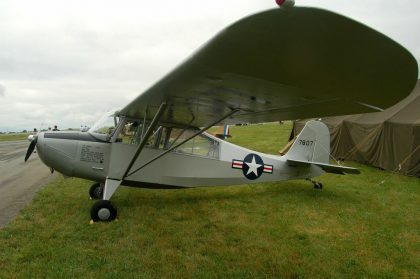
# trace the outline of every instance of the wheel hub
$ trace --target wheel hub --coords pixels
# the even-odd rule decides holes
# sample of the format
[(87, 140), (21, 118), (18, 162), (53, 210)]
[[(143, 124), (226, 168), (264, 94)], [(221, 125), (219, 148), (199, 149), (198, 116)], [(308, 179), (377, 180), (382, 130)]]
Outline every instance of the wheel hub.
[(102, 194), (102, 190), (101, 187), (97, 187), (96, 189), (95, 187), (94, 193), (97, 198), (100, 198)]
[(102, 208), (98, 211), (98, 215), (99, 219), (104, 220), (110, 219), (109, 218), (111, 214), (110, 210), (107, 208)]

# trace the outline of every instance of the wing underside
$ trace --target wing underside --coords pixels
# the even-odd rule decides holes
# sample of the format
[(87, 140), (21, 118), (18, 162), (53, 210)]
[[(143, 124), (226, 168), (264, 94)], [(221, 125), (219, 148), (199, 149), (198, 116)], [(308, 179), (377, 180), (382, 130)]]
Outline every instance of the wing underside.
[(381, 34), (353, 20), (328, 11), (312, 8), (301, 8), (297, 7), (287, 11), (277, 9), (267, 11), (250, 16), (235, 23), (221, 32), (182, 64), (121, 110), (121, 115), (134, 118), (153, 117), (162, 101), (167, 103), (167, 108), (161, 119), (162, 123), (184, 126), (201, 127), (213, 122), (235, 109), (239, 110), (224, 122), (230, 124), (247, 122), (252, 123), (356, 113), (371, 112), (373, 107), (386, 108), (397, 102), (410, 93), (416, 82), (418, 73), (417, 62), (408, 51), (395, 42)]

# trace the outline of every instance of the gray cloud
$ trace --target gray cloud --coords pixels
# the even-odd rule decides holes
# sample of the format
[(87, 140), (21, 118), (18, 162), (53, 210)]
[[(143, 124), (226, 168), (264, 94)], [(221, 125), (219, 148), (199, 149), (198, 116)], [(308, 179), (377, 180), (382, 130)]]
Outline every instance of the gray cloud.
[[(99, 0), (77, 0), (65, 2), (51, 0), (27, 1), (5, 0), (0, 2), (0, 35), (2, 39), (0, 46), (0, 83), (8, 87), (0, 87), (0, 131), (30, 129), (41, 126), (46, 127), (56, 124), (62, 128), (78, 127), (82, 124), (92, 124), (103, 112), (116, 107), (122, 107), (174, 68), (219, 31), (234, 21), (249, 14), (276, 7), (274, 1), (240, 0), (224, 1), (220, 0), (208, 1), (185, 0), (164, 2), (128, 0), (123, 3)], [(341, 13), (358, 20), (392, 37), (410, 50), (420, 60), (420, 40), (416, 33), (420, 26), (420, 19), (417, 15), (420, 5), (417, 1), (401, 0), (397, 5), (391, 0), (371, 0), (368, 5), (364, 0), (347, 1), (325, 0), (296, 0), (298, 5), (314, 5)], [(13, 123), (9, 120), (13, 114)]]
[(0, 85), (0, 97), (3, 97), (5, 95), (6, 89), (1, 83)]

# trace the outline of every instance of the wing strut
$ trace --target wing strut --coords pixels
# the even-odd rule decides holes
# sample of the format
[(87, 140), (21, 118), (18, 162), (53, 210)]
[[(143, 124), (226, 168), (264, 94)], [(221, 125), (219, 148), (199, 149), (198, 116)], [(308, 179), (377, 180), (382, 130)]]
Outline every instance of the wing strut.
[(164, 112), (167, 106), (167, 105), (164, 101), (160, 106), (151, 123), (150, 124), (139, 145), (134, 156), (130, 162), (122, 178), (123, 179), (128, 176), (128, 174), (135, 161), (136, 161), (139, 155), (146, 144), (153, 131), (153, 130), (157, 125), (160, 118)]
[(141, 139), (145, 138), (144, 137), (144, 134), (146, 125), (148, 110), (148, 106), (146, 106), (144, 118), (142, 128), (141, 135)]
[(204, 128), (203, 128), (191, 136), (174, 146), (173, 146), (164, 152), (150, 160), (146, 163), (132, 172), (127, 175), (128, 176), (129, 176), (137, 172), (151, 163), (162, 157), (183, 144), (195, 137), (201, 134), (207, 130), (225, 119), (229, 117), (233, 114), (239, 111), (239, 109), (233, 109), (231, 112), (214, 122)]

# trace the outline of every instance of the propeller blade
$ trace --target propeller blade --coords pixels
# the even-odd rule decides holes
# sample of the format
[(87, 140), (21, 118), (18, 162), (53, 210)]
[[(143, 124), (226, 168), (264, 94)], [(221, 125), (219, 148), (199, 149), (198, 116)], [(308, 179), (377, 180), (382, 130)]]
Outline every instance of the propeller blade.
[(30, 156), (33, 152), (36, 146), (37, 140), (36, 136), (31, 142), (28, 148), (27, 152), (25, 156), (25, 163), (29, 158)]

